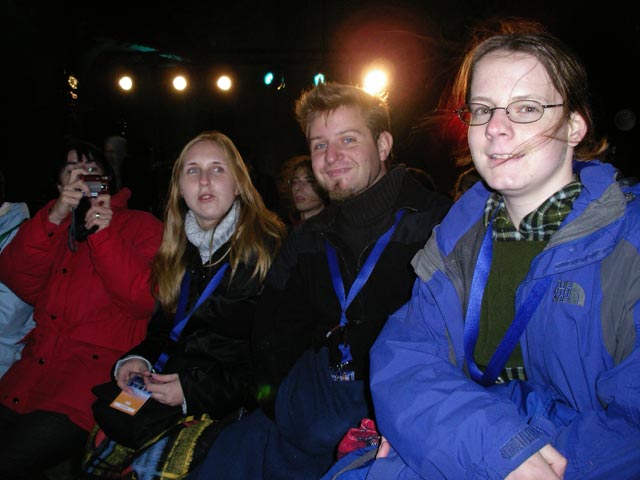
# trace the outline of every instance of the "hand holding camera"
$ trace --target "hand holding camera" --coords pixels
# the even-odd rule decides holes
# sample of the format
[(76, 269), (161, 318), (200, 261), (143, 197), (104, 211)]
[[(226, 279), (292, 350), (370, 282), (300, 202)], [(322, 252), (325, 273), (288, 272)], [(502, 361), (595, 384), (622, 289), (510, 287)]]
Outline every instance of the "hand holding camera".
[(110, 207), (111, 196), (107, 193), (100, 193), (99, 196), (93, 197), (84, 197), (80, 202), (86, 202), (89, 206), (85, 211), (83, 216), (78, 217), (83, 219), (87, 228), (98, 227), (97, 230), (101, 230), (110, 224), (112, 217), (112, 211)]
[(109, 176), (91, 173), (96, 169), (80, 167), (70, 169), (67, 173), (65, 179), (58, 186), (60, 196), (49, 213), (49, 219), (52, 223), (60, 224), (71, 211), (73, 215), (69, 231), (69, 244), (71, 249), (75, 251), (76, 247), (75, 242), (85, 241), (89, 235), (109, 226), (112, 218), (112, 211), (110, 207), (109, 182)]
[[(75, 211), (78, 207), (82, 198), (95, 198), (102, 193), (109, 194), (109, 177), (102, 175), (95, 175), (91, 174), (93, 168), (86, 169), (82, 167), (70, 169), (63, 178), (58, 185), (60, 196), (50, 212), (49, 219), (52, 223), (58, 224), (64, 220), (70, 212)], [(89, 208), (85, 204), (84, 209), (83, 216), (78, 218), (83, 218)]]

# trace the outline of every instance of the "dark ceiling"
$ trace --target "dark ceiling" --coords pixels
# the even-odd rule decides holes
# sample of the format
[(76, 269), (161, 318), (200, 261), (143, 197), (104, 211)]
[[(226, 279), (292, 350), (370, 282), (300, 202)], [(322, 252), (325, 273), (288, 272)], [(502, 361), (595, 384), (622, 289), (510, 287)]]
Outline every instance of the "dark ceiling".
[[(9, 141), (15, 144), (15, 157), (27, 154), (37, 162), (47, 162), (62, 135), (73, 133), (98, 142), (113, 133), (124, 130), (137, 155), (149, 166), (171, 162), (180, 146), (202, 129), (216, 128), (229, 134), (239, 145), (244, 156), (251, 156), (266, 173), (273, 174), (282, 160), (305, 150), (304, 142), (291, 115), (292, 104), (301, 89), (309, 87), (311, 74), (320, 69), (332, 80), (358, 84), (360, 68), (374, 59), (385, 58), (395, 65), (394, 85), (389, 94), (399, 160), (433, 171), (445, 191), (455, 174), (448, 157), (448, 144), (421, 129), (421, 119), (432, 111), (474, 23), (495, 16), (514, 15), (539, 20), (582, 55), (590, 72), (596, 112), (601, 131), (613, 137), (619, 164), (638, 176), (637, 162), (630, 163), (631, 145), (637, 145), (639, 127), (618, 113), (623, 109), (639, 114), (639, 95), (634, 72), (640, 56), (640, 23), (628, 3), (607, 2), (591, 10), (581, 1), (434, 0), (414, 1), (242, 1), (227, 2), (180, 0), (176, 2), (121, 1), (57, 2), (5, 0), (7, 65), (14, 71), (8, 97)], [(25, 181), (33, 170), (26, 162), (3, 162), (2, 169), (9, 172), (9, 192), (39, 207), (52, 180), (43, 169), (37, 180)], [(221, 98), (196, 83), (215, 69), (234, 71), (238, 86), (235, 96)], [(189, 99), (168, 98), (161, 89), (166, 75), (179, 68), (189, 71), (197, 85)], [(141, 83), (138, 92), (125, 98), (111, 89), (116, 72), (135, 72)], [(263, 70), (273, 69), (285, 88), (268, 90), (260, 83)], [(65, 80), (70, 73), (79, 79), (78, 98), (71, 99)]]

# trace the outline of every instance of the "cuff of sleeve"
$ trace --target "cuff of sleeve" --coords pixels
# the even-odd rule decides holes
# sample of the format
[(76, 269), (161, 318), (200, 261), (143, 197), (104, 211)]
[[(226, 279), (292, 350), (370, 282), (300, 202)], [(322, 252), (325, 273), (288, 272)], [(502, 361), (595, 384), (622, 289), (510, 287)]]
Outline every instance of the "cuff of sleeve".
[(114, 378), (117, 382), (117, 374), (119, 370), (119, 369), (124, 362), (130, 359), (135, 358), (139, 359), (145, 362), (147, 366), (147, 368), (150, 372), (152, 370), (152, 366), (150, 362), (146, 359), (143, 357), (135, 355), (132, 355), (124, 357), (122, 359), (118, 360), (114, 368)]
[(546, 425), (530, 424), (523, 428), (505, 442), (491, 454), (487, 456), (487, 467), (491, 470), (498, 473), (501, 479), (505, 477), (527, 459), (547, 444), (551, 444), (553, 439), (549, 432), (543, 427)]

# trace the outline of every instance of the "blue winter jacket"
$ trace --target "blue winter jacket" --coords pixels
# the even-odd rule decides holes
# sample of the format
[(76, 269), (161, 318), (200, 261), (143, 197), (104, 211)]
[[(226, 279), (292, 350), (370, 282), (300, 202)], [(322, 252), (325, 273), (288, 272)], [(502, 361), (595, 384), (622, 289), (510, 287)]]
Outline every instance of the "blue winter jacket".
[[(0, 281), (0, 378), (15, 361), (20, 358), (23, 347), (21, 341), (25, 336), (35, 325), (33, 318), (33, 307), (22, 300), (6, 285)], [(26, 203), (12, 203), (6, 202), (0, 205), (0, 253), (16, 234), (20, 225), (31, 216)]]
[(536, 258), (516, 294), (516, 308), (525, 300), (537, 278), (554, 277), (520, 340), (528, 381), (515, 381), (485, 388), (472, 381), (467, 374), (463, 348), (464, 317), (474, 268), (485, 229), (482, 218), (489, 191), (480, 182), (459, 200), (412, 262), (418, 276), (410, 302), (392, 315), (371, 350), (371, 385), (378, 426), (396, 450), (384, 461), (378, 460), (367, 478), (375, 478), (374, 469), (384, 470), (385, 480), (396, 478), (498, 479), (503, 478), (547, 443), (552, 445), (569, 460), (564, 479), (640, 479), (640, 186), (616, 183), (614, 167), (595, 161), (574, 164), (584, 186), (565, 221)]

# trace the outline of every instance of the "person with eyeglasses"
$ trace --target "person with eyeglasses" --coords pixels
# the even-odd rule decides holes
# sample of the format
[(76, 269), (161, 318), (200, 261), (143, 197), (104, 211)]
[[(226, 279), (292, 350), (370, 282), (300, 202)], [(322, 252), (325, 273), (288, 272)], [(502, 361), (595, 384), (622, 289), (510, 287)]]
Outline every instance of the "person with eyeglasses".
[[(454, 112), (467, 127), (467, 142), (475, 168), (483, 178), (460, 197), (411, 264), (418, 275), (411, 300), (390, 317), (371, 350), (371, 390), (382, 441), (378, 450), (372, 447), (346, 458), (323, 478), (412, 479), (621, 479), (640, 478), (640, 186), (624, 180), (613, 166), (597, 160), (604, 153), (608, 143), (595, 135), (584, 66), (569, 48), (542, 28), (518, 31), (512, 23), (510, 31), (486, 37), (467, 52), (456, 78), (453, 98), (460, 107)], [(356, 455), (359, 468), (352, 468)]]
[(310, 157), (306, 155), (293, 156), (285, 162), (281, 171), (279, 188), (281, 195), (288, 205), (288, 211), (285, 215), (287, 224), (291, 229), (322, 211), (329, 202), (328, 195), (317, 182), (314, 176)]

